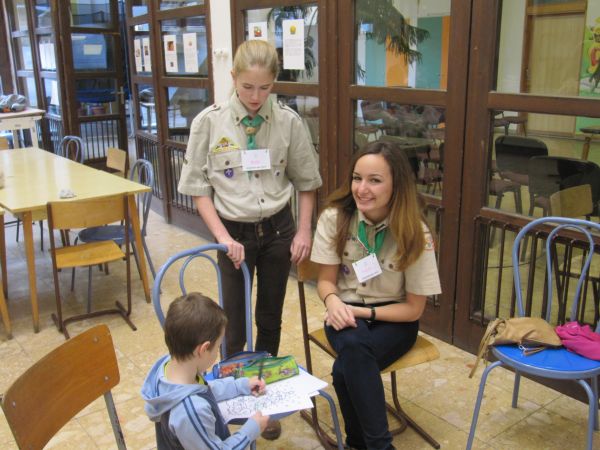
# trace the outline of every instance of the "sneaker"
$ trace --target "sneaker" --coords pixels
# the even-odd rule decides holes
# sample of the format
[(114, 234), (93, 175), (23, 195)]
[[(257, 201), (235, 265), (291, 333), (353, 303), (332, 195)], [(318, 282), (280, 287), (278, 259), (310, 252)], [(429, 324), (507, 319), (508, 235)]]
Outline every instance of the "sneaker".
[(281, 425), (279, 420), (269, 420), (266, 428), (261, 434), (262, 438), (269, 440), (275, 440), (279, 438), (281, 434)]

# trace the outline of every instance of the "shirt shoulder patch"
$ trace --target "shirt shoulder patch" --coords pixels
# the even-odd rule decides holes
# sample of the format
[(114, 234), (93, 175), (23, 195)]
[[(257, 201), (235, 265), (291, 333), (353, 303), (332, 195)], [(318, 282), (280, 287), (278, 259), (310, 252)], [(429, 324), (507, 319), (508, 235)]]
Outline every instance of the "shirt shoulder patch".
[(430, 251), (435, 250), (435, 243), (432, 234), (429, 232), (425, 234), (425, 250)]

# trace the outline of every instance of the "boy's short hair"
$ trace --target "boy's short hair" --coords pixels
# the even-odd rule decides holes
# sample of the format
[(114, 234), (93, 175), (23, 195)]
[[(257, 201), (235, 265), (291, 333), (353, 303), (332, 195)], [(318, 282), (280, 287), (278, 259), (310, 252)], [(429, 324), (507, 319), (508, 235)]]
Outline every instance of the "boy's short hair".
[(179, 360), (189, 359), (198, 345), (208, 341), (212, 349), (225, 328), (227, 321), (225, 313), (221, 307), (211, 299), (197, 292), (193, 292), (176, 298), (169, 306), (164, 326), (166, 344), (172, 357)]

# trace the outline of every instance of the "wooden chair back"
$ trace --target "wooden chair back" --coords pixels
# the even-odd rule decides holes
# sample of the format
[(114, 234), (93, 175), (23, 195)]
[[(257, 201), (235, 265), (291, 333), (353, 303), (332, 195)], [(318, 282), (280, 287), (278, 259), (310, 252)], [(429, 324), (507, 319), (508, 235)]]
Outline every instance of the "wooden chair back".
[(318, 278), (319, 264), (315, 263), (308, 259), (304, 259), (297, 267), (297, 280), (300, 282), (316, 281)]
[(570, 217), (590, 216), (594, 208), (592, 200), (592, 192), (590, 184), (585, 184), (561, 190), (550, 195), (551, 214), (555, 216)]
[(66, 229), (85, 228), (103, 225), (119, 221), (124, 220), (127, 214), (127, 197), (124, 195), (116, 195), (107, 197), (81, 200), (71, 200), (52, 202), (48, 203), (47, 208), (47, 213), (48, 217), (51, 222), (50, 227), (54, 229)]
[(116, 148), (109, 147), (107, 150), (107, 159), (106, 164), (107, 168), (111, 169), (117, 172), (124, 177), (127, 172), (127, 152), (123, 150)]
[[(2, 409), (19, 448), (26, 449), (42, 449), (55, 434), (80, 411), (99, 397), (108, 394), (113, 408), (110, 390), (119, 383), (120, 376), (110, 331), (106, 325), (97, 325), (59, 346), (32, 366), (13, 383), (4, 395), (2, 401)], [(115, 431), (119, 448), (125, 448), (121, 431), (119, 426)]]

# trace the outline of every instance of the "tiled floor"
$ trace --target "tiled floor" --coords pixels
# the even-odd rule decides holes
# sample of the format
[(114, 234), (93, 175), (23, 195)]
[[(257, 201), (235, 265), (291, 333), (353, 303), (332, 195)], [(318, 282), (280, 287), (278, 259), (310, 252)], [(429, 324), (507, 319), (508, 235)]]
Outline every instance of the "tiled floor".
[[(587, 412), (585, 405), (528, 380), (522, 383), (519, 408), (511, 409), (512, 376), (498, 369), (490, 376), (477, 430), (476, 449), (565, 449), (584, 448)], [(432, 362), (401, 371), (399, 379), (402, 406), (438, 440), (443, 448), (464, 448), (481, 371), (471, 380), (467, 376), (475, 357), (434, 338), (442, 357)], [(49, 254), (39, 250), (39, 233), (36, 229), (36, 261), (41, 318), (41, 331), (35, 335), (32, 328), (23, 243), (15, 244), (14, 227), (7, 229), (9, 284), (9, 307), (15, 338), (9, 341), (0, 325), (0, 392), (7, 388), (15, 378), (36, 360), (64, 341), (53, 325), (49, 314), (54, 310), (54, 293)], [(144, 414), (139, 391), (146, 372), (157, 357), (166, 351), (160, 328), (151, 305), (145, 302), (138, 276), (133, 276), (133, 320), (139, 329), (134, 332), (118, 317), (97, 318), (94, 322), (106, 321), (111, 330), (119, 361), (121, 380), (114, 393), (116, 405), (129, 449), (155, 448), (154, 428)], [(115, 448), (114, 441), (101, 399), (78, 414), (51, 442), (47, 447), (64, 449)], [(154, 262), (158, 268), (172, 253), (204, 243), (199, 238), (167, 224), (157, 214), (151, 213), (148, 241)], [(300, 362), (304, 362), (296, 285), (294, 279), (290, 278), (285, 308), (281, 354), (295, 354)], [(259, 441), (258, 448), (289, 449), (315, 449), (321, 447), (310, 427), (296, 414), (284, 419), (282, 437), (275, 442)], [(119, 264), (113, 264), (109, 277), (94, 269), (94, 304), (111, 303), (117, 298), (124, 298), (124, 282)], [(71, 313), (80, 309), (87, 290), (87, 274), (81, 271), (73, 294), (69, 292), (69, 275), (61, 274), (61, 287), (65, 295), (65, 309)], [(188, 287), (215, 297), (214, 270), (205, 266), (191, 269), (187, 282)], [(421, 449), (432, 448), (410, 429), (395, 438), (396, 448)], [(323, 309), (312, 287), (308, 287), (309, 314), (313, 327), (319, 326)], [(0, 420), (0, 449), (17, 448), (3, 416)], [(330, 360), (317, 352), (315, 374), (329, 381)], [(173, 273), (162, 286), (164, 303), (178, 294)], [(70, 329), (72, 336), (91, 325), (91, 321), (71, 325)], [(600, 433), (595, 433), (596, 448), (600, 448)]]

